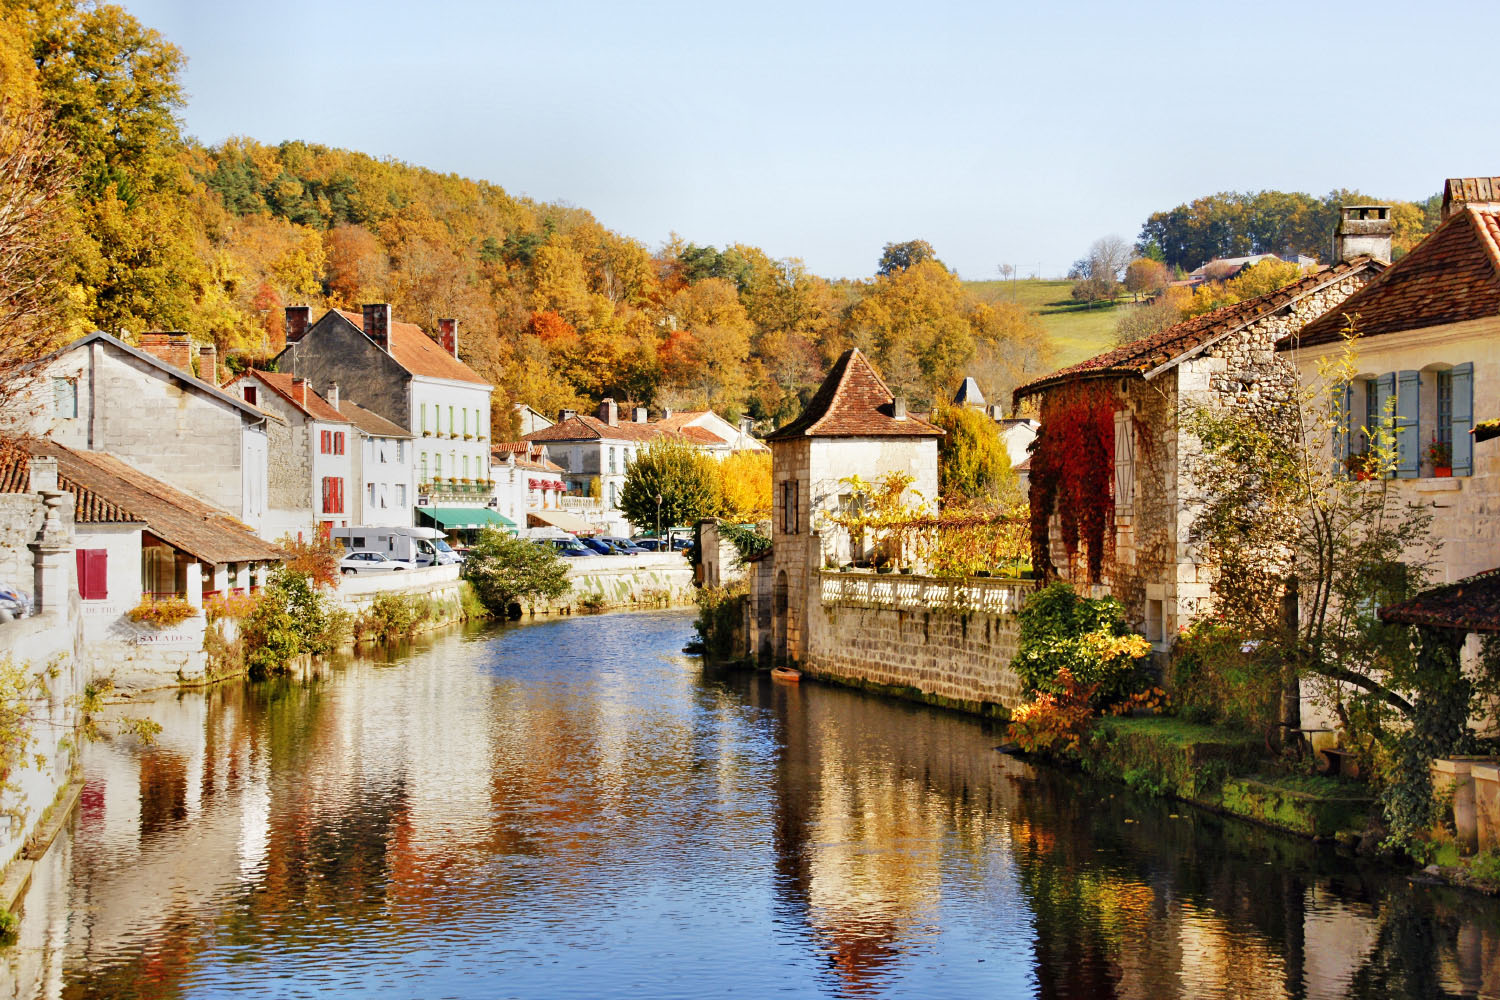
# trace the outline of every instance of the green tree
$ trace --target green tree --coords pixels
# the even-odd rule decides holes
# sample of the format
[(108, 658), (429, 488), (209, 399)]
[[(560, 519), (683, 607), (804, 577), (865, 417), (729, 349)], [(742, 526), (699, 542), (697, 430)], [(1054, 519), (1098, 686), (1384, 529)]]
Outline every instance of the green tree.
[(351, 625), (350, 616), (332, 605), (331, 601), (313, 585), (309, 576), (283, 565), (274, 571), (255, 606), (244, 620), (241, 631), (250, 676), (257, 679), (285, 671), (293, 658), (300, 655), (321, 655), (333, 651), (347, 636)]
[(919, 263), (930, 260), (939, 263), (932, 245), (924, 240), (910, 240), (898, 243), (887, 243), (884, 247), (877, 268), (877, 275), (887, 277), (906, 270)]
[(655, 526), (659, 518), (662, 527), (692, 524), (702, 518), (716, 515), (720, 510), (719, 474), (713, 459), (692, 445), (677, 441), (656, 441), (640, 452), (628, 469), (618, 500), (618, 506), (632, 524), (642, 528)]
[(939, 478), (940, 492), (945, 503), (964, 500), (1010, 501), (1017, 492), (1017, 484), (1008, 452), (1000, 436), (997, 423), (982, 411), (969, 407), (945, 405), (937, 411), (933, 422), (947, 433), (939, 442)]
[(524, 600), (555, 599), (567, 593), (570, 587), (565, 563), (552, 548), (512, 536), (493, 528), (485, 528), (464, 559), (462, 573), (486, 608), (495, 616), (509, 616), (512, 606)]

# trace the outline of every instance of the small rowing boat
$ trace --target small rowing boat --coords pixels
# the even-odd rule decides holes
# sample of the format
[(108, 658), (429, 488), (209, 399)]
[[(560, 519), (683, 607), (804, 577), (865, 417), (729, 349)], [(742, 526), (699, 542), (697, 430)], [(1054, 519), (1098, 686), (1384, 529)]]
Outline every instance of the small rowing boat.
[(791, 683), (795, 683), (800, 681), (801, 674), (798, 670), (786, 667), (774, 667), (771, 671), (771, 676), (773, 680)]

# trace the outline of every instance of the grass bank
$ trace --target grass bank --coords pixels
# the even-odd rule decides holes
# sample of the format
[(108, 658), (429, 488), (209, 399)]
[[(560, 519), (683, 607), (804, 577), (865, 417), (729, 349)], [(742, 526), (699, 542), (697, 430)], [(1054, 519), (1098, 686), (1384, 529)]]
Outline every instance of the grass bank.
[(1114, 330), (1121, 310), (1132, 302), (1128, 296), (1109, 302), (1101, 302), (1088, 306), (1073, 301), (1071, 297), (1072, 281), (1027, 279), (1015, 281), (968, 281), (963, 284), (978, 297), (988, 301), (1015, 301), (1036, 311), (1056, 350), (1056, 367), (1062, 367), (1076, 363), (1109, 349), (1114, 343)]

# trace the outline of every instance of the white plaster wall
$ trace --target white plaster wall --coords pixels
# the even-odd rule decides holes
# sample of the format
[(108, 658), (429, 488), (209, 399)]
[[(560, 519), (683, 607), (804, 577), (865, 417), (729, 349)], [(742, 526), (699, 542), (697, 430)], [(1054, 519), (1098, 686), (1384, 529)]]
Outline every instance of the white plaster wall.
[[(839, 495), (849, 491), (839, 480), (856, 474), (872, 484), (889, 473), (905, 473), (915, 477), (906, 496), (907, 504), (924, 506), (932, 513), (938, 512), (937, 438), (815, 438), (810, 441), (809, 460), (809, 484), (802, 502), (811, 503), (812, 529), (822, 533), (824, 561), (847, 562), (849, 555), (848, 541), (843, 530), (833, 529), (823, 517), (837, 509)], [(779, 492), (774, 502), (780, 502)]]
[[(428, 476), (436, 476), (435, 456), (442, 455), (442, 475), (445, 479), (463, 476), (463, 457), (469, 458), (469, 478), (489, 478), (490, 444), (490, 388), (476, 384), (414, 376), (411, 381), (409, 428), (414, 436), (418, 455), (413, 467), (420, 471), (422, 454), (428, 457)], [(464, 423), (461, 415), (466, 409), (468, 413), (469, 437), (464, 436)], [(426, 431), (423, 430), (423, 407), (426, 407)], [(452, 421), (458, 428), (450, 426), (450, 406), (453, 410)]]
[[(353, 474), (353, 450), (359, 447), (359, 434), (351, 424), (309, 420), (308, 442), (312, 457), (311, 467), (312, 477), (309, 486), (313, 507), (319, 521), (330, 521), (333, 527), (346, 527), (352, 524), (356, 505), (353, 493), (360, 485)], [(325, 477), (341, 478), (344, 483), (344, 503), (342, 512), (330, 512), (324, 509), (322, 483)], [(323, 431), (344, 435), (344, 454), (323, 454), (321, 446)]]
[[(411, 526), (416, 488), (414, 466), (415, 440), (371, 436), (360, 434), (361, 443), (355, 461), (353, 481), (358, 485), (358, 502), (350, 506), (356, 512), (350, 524), (363, 526)], [(370, 503), (370, 488), (373, 484), (375, 491), (374, 503)]]
[[(80, 600), (85, 641), (93, 641), (106, 638), (125, 621), (125, 614), (141, 601), (141, 527), (137, 525), (117, 525), (85, 524), (76, 527), (74, 537), (76, 549), (104, 549), (106, 553), (106, 599), (99, 600)], [(75, 557), (75, 591), (77, 586)]]

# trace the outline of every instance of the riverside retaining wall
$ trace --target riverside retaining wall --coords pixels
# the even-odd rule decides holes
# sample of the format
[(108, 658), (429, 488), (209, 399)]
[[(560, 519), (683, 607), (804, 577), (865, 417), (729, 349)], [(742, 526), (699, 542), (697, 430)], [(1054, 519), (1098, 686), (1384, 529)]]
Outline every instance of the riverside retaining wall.
[(681, 552), (634, 555), (582, 557), (569, 560), (568, 571), (571, 587), (568, 593), (553, 601), (538, 603), (527, 608), (531, 614), (564, 614), (579, 610), (673, 605), (691, 603), (695, 593), (693, 569)]

